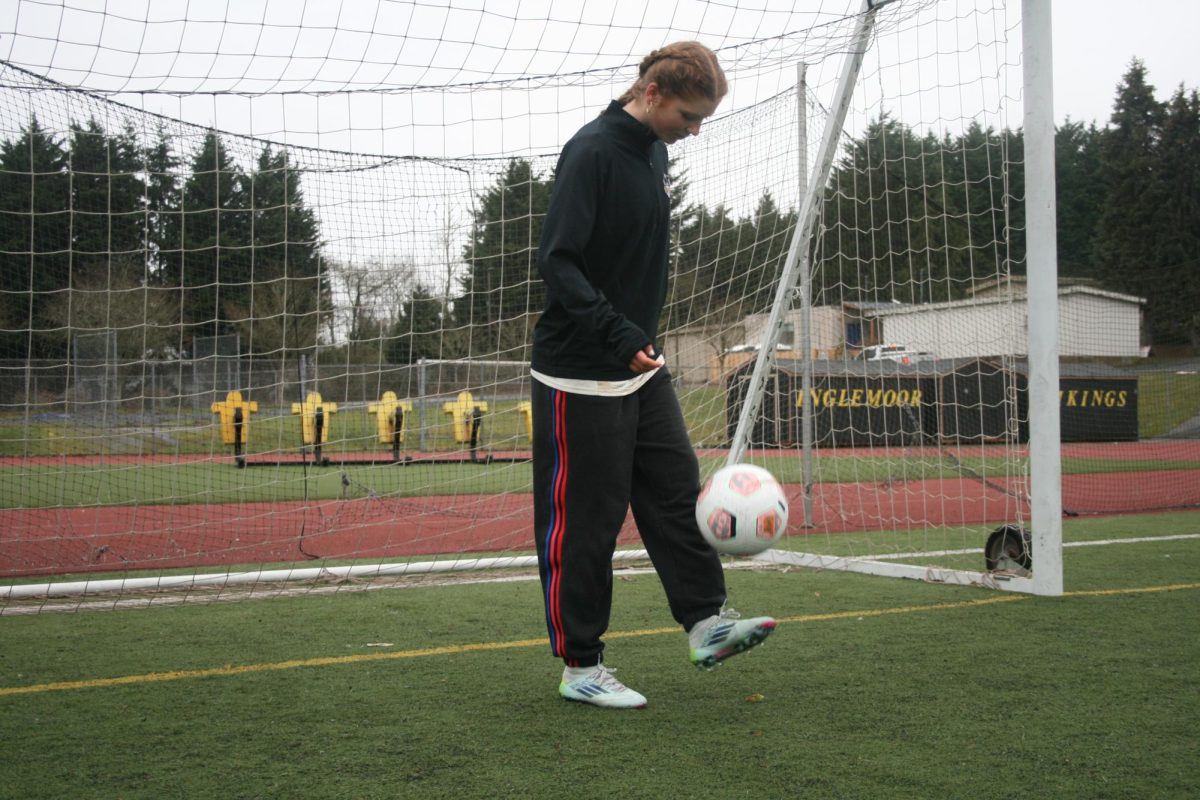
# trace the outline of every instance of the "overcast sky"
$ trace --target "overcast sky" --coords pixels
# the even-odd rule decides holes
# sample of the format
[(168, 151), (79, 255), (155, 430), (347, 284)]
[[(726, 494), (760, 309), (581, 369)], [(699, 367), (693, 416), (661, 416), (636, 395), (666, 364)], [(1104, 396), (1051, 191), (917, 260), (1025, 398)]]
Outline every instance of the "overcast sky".
[(1200, 34), (1200, 4), (1191, 0), (1136, 0), (1132, 3), (1113, 0), (1053, 0), (1053, 17), (1055, 76), (1055, 118), (1060, 121), (1067, 117), (1082, 121), (1095, 121), (1103, 127), (1111, 112), (1116, 87), (1135, 56), (1146, 64), (1149, 79), (1160, 102), (1169, 99), (1181, 81), (1187, 90), (1200, 89), (1200, 56), (1197, 51)]
[[(457, 157), (531, 152), (551, 156), (579, 125), (627, 86), (639, 56), (666, 41), (697, 37), (719, 50), (735, 85), (719, 115), (754, 107), (794, 85), (796, 61), (807, 60), (811, 98), (828, 110), (849, 27), (835, 21), (862, 7), (859, 0), (322, 0), (0, 0), (0, 58), (33, 72), (175, 119), (283, 143), (321, 148), (320, 167), (341, 167), (341, 153)], [(904, 87), (888, 86), (895, 71), (863, 71), (858, 100), (867, 100), (845, 126), (852, 132), (883, 111), (941, 137), (973, 121), (996, 128), (1021, 126), (1007, 102), (1021, 95), (1018, 47), (1011, 37), (1021, 0), (949, 0), (902, 0), (881, 18), (920, 8), (940, 21), (901, 46), (881, 35), (873, 59), (899, 67)], [(1200, 16), (1199, 0), (1054, 0), (1055, 118), (1107, 124), (1117, 85), (1134, 57), (1143, 59), (1159, 100), (1166, 101), (1181, 81), (1190, 90), (1200, 87), (1200, 57), (1195, 55)], [(470, 204), (478, 186), (450, 186), (453, 168), (411, 178), (418, 191), (396, 191), (403, 181), (391, 172), (372, 175), (331, 169), (307, 178), (309, 202), (322, 203), (324, 234), (369, 252), (341, 257), (383, 259), (395, 236), (428, 241), (429, 261), (441, 257), (435, 239), (447, 219), (468, 220), (465, 209), (447, 211), (435, 198)], [(777, 171), (772, 134), (794, 142), (793, 132), (752, 116), (754, 147), (732, 122), (725, 140), (716, 119), (708, 135), (675, 147), (686, 165), (690, 147), (712, 148), (688, 167), (694, 197), (709, 191), (740, 214), (755, 203), (765, 185), (786, 201), (795, 185), (793, 158)], [(16, 134), (32, 107), (45, 124), (55, 104), (74, 103), (72, 117), (103, 112), (102, 104), (77, 92), (59, 98), (37, 91), (10, 107), (0, 102), (0, 139)], [(520, 76), (574, 75), (592, 70), (586, 81), (567, 77), (541, 90), (537, 80), (480, 87), (476, 82)], [(409, 208), (386, 205), (368, 215), (355, 201), (386, 194), (388, 198), (418, 198)], [(249, 164), (260, 145), (245, 142), (234, 156)], [(944, 64), (970, 72), (962, 79), (936, 73)], [(889, 88), (888, 102), (871, 105), (869, 94)], [(412, 86), (452, 86), (451, 91), (405, 91)], [(810, 116), (813, 150), (822, 121)], [(976, 51), (959, 51), (977, 36), (984, 45)], [(396, 219), (410, 220), (414, 230), (395, 231)], [(774, 46), (754, 44), (778, 36)]]
[[(140, 52), (139, 66), (196, 74), (191, 63), (169, 51), (214, 48), (232, 53), (214, 71), (244, 69), (246, 51), (292, 55), (294, 73), (307, 74), (319, 57), (334, 65), (324, 72), (336, 79), (350, 74), (359, 87), (405, 79), (409, 76), (385, 69), (390, 56), (405, 55), (427, 65), (418, 81), (466, 83), (482, 75), (437, 64), (463, 64), (447, 41), (422, 53), (420, 41), (472, 40), (482, 45), (485, 59), (499, 47), (507, 54), (492, 65), (497, 74), (540, 74), (618, 64), (620, 53), (639, 53), (649, 42), (697, 33), (715, 48), (804, 28), (820, 30), (822, 23), (860, 7), (861, 0), (656, 0), (463, 0), (419, 6), (400, 0), (335, 0), (318, 4), (252, 0), (6, 0), (0, 4), (0, 57), (36, 72), (91, 88), (112, 89), (130, 60), (122, 54)], [(1194, 55), (1200, 26), (1200, 3), (1193, 0), (1054, 0), (1055, 118), (1107, 122), (1116, 86), (1134, 56), (1144, 60), (1160, 100), (1166, 100), (1182, 81), (1189, 90), (1200, 84), (1200, 56)], [(365, 61), (356, 66), (345, 57), (357, 50)], [(303, 60), (293, 59), (306, 44), (314, 45)], [(298, 24), (311, 31), (307, 37), (295, 37)], [(281, 23), (283, 27), (263, 28), (254, 21)], [(340, 38), (324, 39), (329, 30), (342, 30)], [(297, 85), (275, 84), (275, 89), (297, 89)], [(242, 86), (252, 92), (268, 84)], [(60, 69), (93, 70), (89, 75)], [(171, 41), (181, 31), (185, 40)]]

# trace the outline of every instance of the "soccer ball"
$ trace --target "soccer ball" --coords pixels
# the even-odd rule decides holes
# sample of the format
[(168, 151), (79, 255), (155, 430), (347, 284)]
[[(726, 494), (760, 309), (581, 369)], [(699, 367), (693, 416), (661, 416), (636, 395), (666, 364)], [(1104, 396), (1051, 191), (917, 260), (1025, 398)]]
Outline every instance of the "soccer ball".
[(704, 485), (697, 500), (696, 519), (702, 534), (712, 547), (721, 554), (746, 555), (758, 553), (771, 547), (785, 533), (788, 517), (788, 503), (782, 488), (769, 471), (752, 465), (738, 464), (721, 468)]

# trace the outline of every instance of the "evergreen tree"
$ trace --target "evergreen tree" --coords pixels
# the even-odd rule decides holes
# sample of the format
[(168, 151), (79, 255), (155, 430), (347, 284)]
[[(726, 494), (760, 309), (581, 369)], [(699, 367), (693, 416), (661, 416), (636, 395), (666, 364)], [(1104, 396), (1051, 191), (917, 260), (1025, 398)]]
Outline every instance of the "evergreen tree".
[(752, 215), (747, 218), (734, 218), (722, 204), (711, 210), (703, 205), (689, 207), (679, 232), (678, 255), (665, 313), (665, 328), (701, 328), (714, 349), (713, 355), (720, 360), (731, 347), (745, 343), (745, 319), (748, 315), (766, 313), (771, 307), (798, 218), (794, 211), (781, 211), (770, 193), (764, 190)]
[(180, 252), (165, 254), (163, 276), (166, 284), (179, 290), (186, 329), (183, 335), (185, 348), (191, 350), (193, 337), (221, 335), (235, 332), (233, 321), (238, 315), (230, 304), (244, 308), (249, 305), (251, 272), (250, 267), (251, 220), (250, 199), (245, 175), (229, 154), (223, 141), (215, 131), (210, 131), (193, 159), (190, 172), (182, 190)]
[[(827, 186), (823, 211), (824, 235), (818, 251), (824, 254), (818, 286), (825, 296), (814, 298), (816, 304), (837, 304), (841, 302), (916, 302), (947, 298), (951, 285), (941, 280), (948, 264), (952, 275), (961, 250), (946, 252), (948, 208), (958, 209), (965, 205), (965, 170), (960, 143), (918, 137), (906, 126), (884, 115), (866, 128), (862, 136), (848, 141)], [(925, 188), (938, 185), (944, 175), (958, 172), (955, 191), (932, 193)], [(927, 286), (925, 294), (915, 291), (917, 286)], [(965, 214), (953, 214), (955, 220), (965, 219)]]
[(1092, 123), (1088, 125), (1067, 120), (1055, 133), (1057, 238), (1058, 271), (1060, 275), (1086, 278), (1098, 277), (1093, 242), (1103, 199), (1103, 188), (1100, 167), (1100, 150), (1103, 133)]
[[(688, 203), (687, 195), (691, 184), (686, 175), (686, 170), (679, 170), (676, 162), (668, 158), (667, 171), (667, 178), (670, 189), (670, 202), (671, 238), (669, 258), (672, 264), (677, 264), (681, 253), (680, 247), (682, 230), (690, 224), (696, 212), (696, 207)], [(673, 287), (668, 293), (674, 294)]]
[(391, 328), (385, 353), (387, 361), (394, 364), (406, 364), (415, 363), (420, 359), (455, 358), (467, 355), (457, 345), (461, 338), (454, 330), (451, 309), (444, 307), (442, 299), (419, 282), (413, 289), (411, 295), (404, 303), (399, 317)]
[(1190, 344), (1193, 350), (1200, 350), (1200, 98), (1195, 90), (1186, 94), (1181, 86), (1167, 104), (1156, 162), (1160, 198), (1157, 210), (1159, 233), (1152, 244), (1150, 261), (1156, 277), (1153, 299), (1155, 315), (1153, 330), (1163, 342)]
[(773, 302), (778, 279), (783, 270), (799, 215), (793, 211), (781, 211), (768, 190), (760, 198), (752, 219), (748, 221), (752, 228), (752, 247), (749, 251), (745, 297), (751, 308), (760, 309), (759, 313), (769, 310)]
[(173, 349), (171, 332), (177, 311), (171, 297), (163, 297), (150, 283), (146, 246), (144, 186), (136, 134), (129, 128), (111, 135), (93, 118), (86, 125), (70, 124), (70, 148), (66, 154), (71, 188), (71, 256), (69, 288), (52, 293), (46, 300), (46, 318), (55, 325), (49, 335), (66, 347), (76, 335), (92, 332), (115, 332), (117, 356), (128, 361)]
[(965, 297), (973, 282), (1020, 269), (1024, 258), (1024, 209), (1010, 199), (1024, 195), (1023, 173), (1018, 162), (1023, 140), (1020, 132), (999, 132), (972, 122), (961, 135), (938, 138), (931, 133), (919, 138), (909, 127), (884, 115), (847, 143), (827, 186), (823, 210), (823, 234), (814, 251), (821, 256), (816, 304), (861, 303), (928, 303)]
[(254, 270), (259, 280), (285, 276), (317, 277), (322, 271), (319, 226), (313, 211), (305, 206), (301, 184), (301, 173), (289, 164), (287, 150), (274, 151), (268, 145), (260, 154), (255, 171), (250, 178), (254, 228)]
[(251, 211), (252, 237), (246, 265), (248, 286), (226, 305), (241, 334), (244, 350), (251, 352), (281, 351), (295, 353), (311, 349), (317, 344), (317, 334), (332, 309), (331, 290), (322, 259), (319, 225), (315, 215), (304, 203), (299, 171), (290, 166), (286, 149), (274, 150), (268, 146), (260, 153), (255, 170), (247, 179)]
[(1156, 152), (1163, 122), (1163, 107), (1154, 97), (1154, 89), (1146, 82), (1146, 71), (1141, 62), (1135, 59), (1118, 89), (1110, 126), (1105, 135), (1101, 153), (1105, 195), (1097, 229), (1095, 243), (1102, 275), (1112, 288), (1145, 296), (1148, 285), (1145, 267), (1145, 243), (1156, 234), (1158, 209), (1154, 207), (1157, 197), (1155, 169)]
[(469, 241), (462, 252), (468, 271), (461, 281), (465, 293), (461, 307), (473, 334), (472, 353), (490, 353), (506, 359), (527, 360), (533, 322), (544, 305), (544, 289), (536, 267), (537, 251), (552, 184), (534, 173), (530, 161), (513, 158), (492, 186), (480, 196)]
[(745, 282), (737, 263), (739, 247), (745, 226), (731, 217), (727, 208), (722, 205), (710, 210), (702, 204), (693, 208), (686, 224), (680, 228), (676, 271), (664, 315), (667, 327), (703, 326), (714, 336), (720, 331), (740, 327), (746, 313), (740, 301)]
[(1092, 242), (1092, 252), (1106, 287), (1145, 298), (1145, 328), (1153, 344), (1189, 344), (1200, 348), (1200, 218), (1200, 103), (1194, 90), (1188, 94), (1181, 85), (1167, 104), (1158, 102), (1142, 61), (1134, 59), (1118, 86), (1110, 125), (1100, 137), (1099, 152), (1101, 200)]
[(171, 286), (172, 264), (177, 264), (182, 250), (182, 207), (180, 163), (172, 149), (166, 128), (160, 122), (154, 142), (146, 144), (140, 154), (141, 168), (145, 178), (145, 202), (146, 224), (145, 231), (148, 267), (154, 284), (161, 286)]
[(67, 345), (53, 316), (51, 302), (54, 292), (68, 289), (71, 284), (71, 190), (67, 159), (61, 144), (33, 117), (16, 139), (0, 144), (0, 212), (5, 222), (0, 228), (0, 358), (65, 358)]
[(667, 177), (670, 188), (670, 211), (672, 219), (679, 221), (685, 221), (690, 212), (687, 203), (687, 195), (690, 188), (690, 182), (687, 177), (687, 169), (680, 169), (675, 161), (668, 159), (667, 170)]
[[(121, 271), (128, 273), (131, 265), (145, 266), (144, 203), (145, 186), (139, 174), (140, 167), (136, 135), (130, 130), (111, 135), (93, 118), (84, 126), (74, 123), (70, 126), (69, 166), (71, 175), (72, 199), (71, 227), (73, 256), (73, 282), (94, 281), (111, 273), (115, 261), (129, 262)], [(130, 324), (133, 320), (114, 320), (113, 327)]]

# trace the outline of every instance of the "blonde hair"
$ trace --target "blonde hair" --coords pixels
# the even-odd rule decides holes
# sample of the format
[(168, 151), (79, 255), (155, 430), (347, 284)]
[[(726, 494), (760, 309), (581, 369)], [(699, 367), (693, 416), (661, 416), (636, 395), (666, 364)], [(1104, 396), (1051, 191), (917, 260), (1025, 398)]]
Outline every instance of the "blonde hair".
[(685, 99), (701, 98), (712, 101), (720, 101), (728, 91), (726, 79), (715, 54), (706, 46), (696, 41), (680, 41), (653, 51), (643, 59), (639, 67), (639, 77), (619, 99), (619, 103), (626, 104), (642, 94), (650, 83), (655, 83), (664, 96)]

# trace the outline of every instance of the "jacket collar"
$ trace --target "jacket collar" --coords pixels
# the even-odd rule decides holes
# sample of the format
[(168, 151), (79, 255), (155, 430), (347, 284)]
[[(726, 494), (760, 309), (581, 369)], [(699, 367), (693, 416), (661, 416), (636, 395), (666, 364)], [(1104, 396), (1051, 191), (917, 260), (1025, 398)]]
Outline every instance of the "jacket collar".
[(648, 149), (654, 142), (658, 140), (658, 136), (647, 126), (637, 120), (624, 110), (623, 106), (618, 100), (612, 100), (602, 115), (620, 139), (643, 151)]

